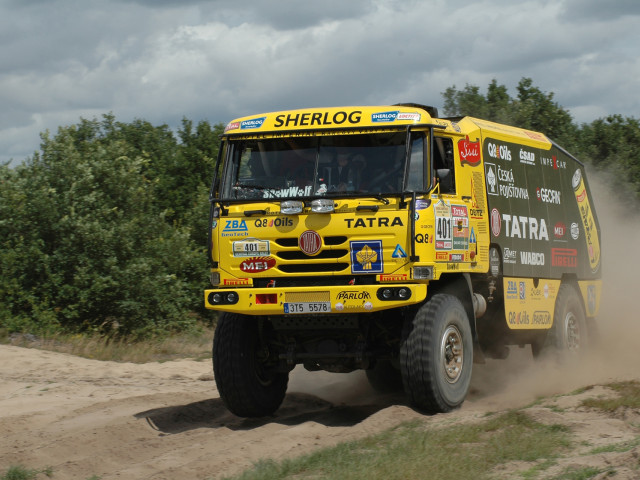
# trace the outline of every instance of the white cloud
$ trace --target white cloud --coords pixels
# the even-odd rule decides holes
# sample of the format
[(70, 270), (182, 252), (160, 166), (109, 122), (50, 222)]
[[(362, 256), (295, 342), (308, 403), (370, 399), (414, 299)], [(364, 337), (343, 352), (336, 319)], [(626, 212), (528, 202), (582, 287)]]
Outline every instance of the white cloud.
[(484, 91), (493, 78), (506, 86), (512, 96), (520, 79), (529, 76), (542, 91), (555, 93), (555, 101), (569, 109), (578, 122), (588, 122), (612, 112), (639, 117), (640, 62), (636, 52), (640, 40), (637, 25), (640, 8), (635, 0), (608, 2), (605, 9), (595, 0), (464, 1), (368, 0), (301, 2), (297, 0), (228, 2), (156, 0), (85, 2), (57, 0), (45, 2), (5, 2), (0, 5), (0, 134), (0, 160), (22, 160), (39, 148), (39, 132), (112, 112), (120, 122), (141, 118), (156, 124), (178, 125), (181, 118), (226, 122), (235, 117), (270, 110), (328, 105), (397, 103), (410, 101), (442, 106), (442, 91), (451, 86), (477, 85)]

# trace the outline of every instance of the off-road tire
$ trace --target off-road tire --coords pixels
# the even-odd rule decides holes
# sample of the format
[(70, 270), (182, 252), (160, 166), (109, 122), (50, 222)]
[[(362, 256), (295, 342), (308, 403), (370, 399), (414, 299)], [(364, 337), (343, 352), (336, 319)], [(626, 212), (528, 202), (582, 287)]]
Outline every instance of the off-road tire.
[(403, 388), (402, 376), (400, 370), (394, 366), (390, 360), (386, 359), (377, 360), (374, 367), (366, 370), (366, 376), (371, 386), (376, 392), (383, 393), (392, 393), (401, 392)]
[(574, 286), (564, 282), (560, 287), (555, 304), (553, 323), (546, 336), (538, 342), (532, 343), (532, 351), (535, 358), (555, 357), (556, 360), (564, 360), (584, 354), (589, 347), (589, 330), (581, 298)]
[(221, 398), (230, 411), (239, 417), (260, 417), (272, 414), (280, 407), (286, 392), (288, 381), (288, 373), (279, 372), (266, 368), (260, 358), (264, 356), (264, 350), (260, 344), (259, 331), (259, 323), (256, 317), (226, 312), (219, 316), (213, 343), (213, 367), (215, 380)]
[(436, 294), (417, 310), (414, 319), (409, 319), (405, 329), (406, 335), (400, 350), (400, 363), (405, 392), (414, 406), (429, 413), (438, 413), (451, 411), (462, 404), (468, 392), (472, 371), (473, 347), (472, 334), (467, 314), (459, 299), (449, 294)]

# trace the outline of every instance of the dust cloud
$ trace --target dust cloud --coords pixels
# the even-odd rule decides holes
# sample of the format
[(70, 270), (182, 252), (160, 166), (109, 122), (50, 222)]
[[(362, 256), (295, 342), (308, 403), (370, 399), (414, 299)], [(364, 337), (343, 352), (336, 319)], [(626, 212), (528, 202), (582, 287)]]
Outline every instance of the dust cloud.
[[(561, 364), (549, 361), (534, 361), (530, 347), (510, 347), (511, 355), (505, 360), (489, 360), (484, 364), (474, 364), (469, 395), (462, 409), (480, 409), (487, 410), (520, 407), (540, 397), (568, 393), (578, 388), (591, 385), (638, 378), (638, 367), (640, 363), (640, 293), (637, 289), (640, 272), (640, 255), (635, 253), (635, 247), (640, 245), (640, 216), (634, 212), (634, 202), (621, 200), (602, 173), (590, 172), (589, 180), (601, 231), (603, 289), (599, 314), (597, 320), (597, 336), (592, 339), (587, 355)], [(308, 372), (298, 366), (291, 375), (289, 392), (301, 392), (311, 394), (334, 404), (360, 405), (405, 402), (402, 397), (376, 394), (369, 385), (364, 372), (358, 371), (347, 374), (334, 374), (323, 372)]]
[(640, 244), (640, 217), (634, 211), (632, 199), (626, 202), (613, 193), (611, 182), (600, 173), (590, 172), (589, 180), (601, 231), (601, 240), (603, 289), (599, 313), (596, 322), (596, 335), (591, 337), (587, 354), (562, 364), (550, 361), (534, 361), (529, 346), (522, 349), (511, 347), (511, 356), (505, 360), (489, 360), (485, 365), (474, 365), (474, 373), (469, 397), (470, 403), (482, 404), (484, 408), (511, 408), (521, 406), (540, 397), (566, 393), (581, 387), (623, 380), (637, 379), (640, 362), (640, 314), (640, 294), (637, 290), (637, 277), (640, 270), (640, 256), (634, 254), (634, 247)]

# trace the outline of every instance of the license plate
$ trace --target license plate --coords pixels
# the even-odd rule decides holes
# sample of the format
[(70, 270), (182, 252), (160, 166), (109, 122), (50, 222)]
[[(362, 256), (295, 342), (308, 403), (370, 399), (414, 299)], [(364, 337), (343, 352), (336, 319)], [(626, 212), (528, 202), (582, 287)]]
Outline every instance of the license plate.
[(284, 314), (294, 314), (317, 313), (326, 313), (331, 311), (331, 306), (330, 302), (289, 302), (284, 304)]

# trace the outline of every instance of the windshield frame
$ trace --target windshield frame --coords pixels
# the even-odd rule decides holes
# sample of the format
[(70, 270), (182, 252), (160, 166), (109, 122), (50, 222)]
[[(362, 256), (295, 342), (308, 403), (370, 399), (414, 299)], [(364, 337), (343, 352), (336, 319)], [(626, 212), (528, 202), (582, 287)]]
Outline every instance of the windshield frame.
[[(401, 129), (379, 129), (337, 130), (306, 132), (283, 132), (279, 134), (223, 135), (220, 147), (222, 166), (217, 180), (211, 191), (211, 201), (229, 203), (276, 202), (295, 199), (305, 201), (321, 198), (390, 197), (403, 197), (414, 192), (418, 194), (425, 194), (433, 188), (431, 170), (433, 128), (440, 125), (422, 124), (408, 126)], [(363, 142), (368, 138), (373, 142), (377, 141), (376, 136), (386, 135), (390, 139), (401, 134), (403, 141), (390, 144), (391, 148), (399, 149), (395, 168), (400, 167), (402, 171), (397, 171), (397, 178), (400, 182), (397, 188), (379, 188), (343, 191), (330, 190), (322, 191), (318, 167), (321, 161), (322, 149), (333, 148), (342, 142), (348, 145), (359, 140)], [(244, 148), (244, 142), (276, 142), (285, 140), (301, 141), (311, 145), (315, 145), (312, 188), (296, 191), (297, 195), (291, 196), (282, 193), (285, 188), (271, 186), (264, 184), (242, 185), (238, 173), (242, 160), (237, 156), (240, 149)], [(415, 157), (414, 140), (420, 138), (422, 145), (422, 162), (421, 183), (416, 184), (414, 176), (416, 172), (415, 168), (411, 170), (412, 153)], [(241, 197), (232, 195), (233, 188), (246, 188), (261, 192)], [(365, 169), (364, 175), (372, 175), (372, 169)], [(389, 147), (389, 146), (373, 144), (370, 148)]]

